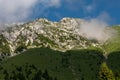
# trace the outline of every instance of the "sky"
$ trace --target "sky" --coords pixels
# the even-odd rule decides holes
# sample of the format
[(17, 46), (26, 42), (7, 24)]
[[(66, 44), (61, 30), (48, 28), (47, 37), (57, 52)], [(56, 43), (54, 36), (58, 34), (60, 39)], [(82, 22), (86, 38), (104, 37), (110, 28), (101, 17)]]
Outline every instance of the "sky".
[(58, 21), (65, 17), (77, 18), (86, 19), (90, 19), (99, 18), (101, 20), (106, 22), (110, 25), (119, 25), (120, 23), (120, 0), (0, 0), (0, 23), (8, 23), (29, 21), (34, 20), (38, 18), (47, 18), (49, 20), (54, 21)]

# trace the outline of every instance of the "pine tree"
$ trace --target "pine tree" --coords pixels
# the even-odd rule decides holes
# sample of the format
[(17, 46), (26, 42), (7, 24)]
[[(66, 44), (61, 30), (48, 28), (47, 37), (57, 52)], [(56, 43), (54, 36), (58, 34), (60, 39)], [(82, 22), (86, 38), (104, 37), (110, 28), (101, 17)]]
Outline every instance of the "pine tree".
[(42, 76), (44, 79), (49, 80), (49, 75), (47, 69), (46, 69)]
[(115, 80), (114, 76), (112, 72), (107, 66), (105, 62), (101, 65), (99, 73), (99, 78), (98, 76), (99, 80)]

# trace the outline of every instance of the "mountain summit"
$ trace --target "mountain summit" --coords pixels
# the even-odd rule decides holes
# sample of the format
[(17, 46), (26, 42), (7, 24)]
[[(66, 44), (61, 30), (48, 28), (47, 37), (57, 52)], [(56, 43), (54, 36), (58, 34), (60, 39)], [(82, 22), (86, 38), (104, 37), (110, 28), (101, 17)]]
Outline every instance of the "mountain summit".
[[(63, 52), (67, 50), (76, 49), (84, 49), (92, 47), (96, 47), (100, 48), (101, 45), (103, 45), (103, 43), (99, 42), (99, 40), (92, 38), (89, 39), (86, 35), (88, 34), (82, 33), (81, 35), (80, 30), (81, 29), (80, 25), (88, 23), (86, 21), (82, 19), (68, 18), (63, 18), (61, 21), (57, 22), (53, 22), (46, 19), (37, 19), (37, 20), (22, 24), (15, 24), (9, 27), (2, 31), (1, 30), (0, 37), (0, 53), (1, 57), (9, 56), (13, 56), (20, 53), (21, 52), (30, 48), (43, 47), (48, 47), (54, 50), (63, 51)], [(108, 31), (108, 28), (105, 28), (106, 31)]]

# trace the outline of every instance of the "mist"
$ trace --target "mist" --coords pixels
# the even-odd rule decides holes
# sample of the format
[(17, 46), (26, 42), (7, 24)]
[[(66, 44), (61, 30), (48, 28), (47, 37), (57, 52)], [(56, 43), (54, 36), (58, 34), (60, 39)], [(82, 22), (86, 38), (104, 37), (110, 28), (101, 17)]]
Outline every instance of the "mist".
[(104, 42), (108, 40), (109, 39), (113, 38), (117, 33), (114, 29), (110, 28), (109, 24), (106, 22), (111, 19), (109, 18), (111, 17), (107, 17), (109, 16), (105, 13), (102, 14), (95, 18), (85, 20), (82, 22), (78, 21), (79, 23), (79, 29), (78, 34), (79, 34), (86, 37), (87, 38), (92, 40), (93, 39), (98, 40), (100, 42)]

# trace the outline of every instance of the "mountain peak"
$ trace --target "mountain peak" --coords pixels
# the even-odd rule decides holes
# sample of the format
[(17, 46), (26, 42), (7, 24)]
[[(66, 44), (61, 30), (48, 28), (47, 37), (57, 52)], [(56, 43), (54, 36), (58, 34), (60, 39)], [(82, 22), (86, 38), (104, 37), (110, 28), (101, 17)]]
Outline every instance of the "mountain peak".
[(0, 41), (1, 39), (0, 46), (0, 54), (4, 56), (13, 56), (25, 50), (30, 48), (43, 47), (48, 47), (52, 49), (60, 51), (64, 51), (72, 49), (85, 49), (91, 47), (99, 47), (101, 44), (96, 40), (90, 39), (92, 40), (87, 39), (84, 35), (80, 34), (78, 34), (79, 30), (79, 26), (85, 21), (81, 19), (69, 18), (64, 18), (59, 22), (53, 22), (48, 20), (44, 18), (41, 18), (27, 23), (16, 25), (13, 26), (15, 27), (10, 27), (3, 31), (0, 35)]

